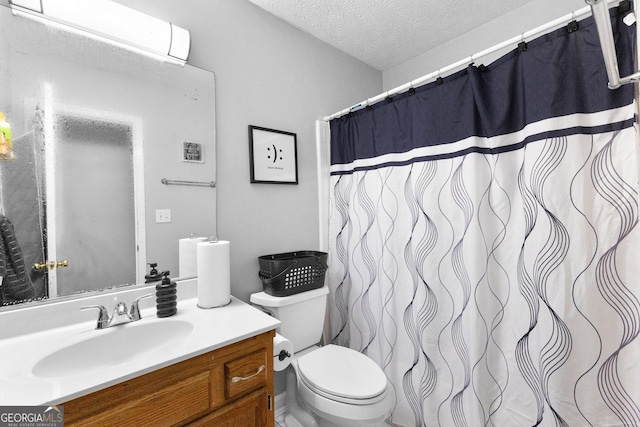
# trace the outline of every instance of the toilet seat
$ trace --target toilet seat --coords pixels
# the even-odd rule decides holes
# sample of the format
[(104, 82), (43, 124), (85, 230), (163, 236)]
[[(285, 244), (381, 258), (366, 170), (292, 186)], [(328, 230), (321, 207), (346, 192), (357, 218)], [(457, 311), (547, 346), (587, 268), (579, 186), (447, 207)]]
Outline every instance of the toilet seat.
[(381, 368), (374, 362), (366, 356), (352, 349), (330, 344), (302, 356), (297, 361), (297, 369), (300, 380), (310, 389), (316, 393), (329, 399), (340, 402), (357, 405), (369, 405), (384, 399), (387, 386), (387, 379)]

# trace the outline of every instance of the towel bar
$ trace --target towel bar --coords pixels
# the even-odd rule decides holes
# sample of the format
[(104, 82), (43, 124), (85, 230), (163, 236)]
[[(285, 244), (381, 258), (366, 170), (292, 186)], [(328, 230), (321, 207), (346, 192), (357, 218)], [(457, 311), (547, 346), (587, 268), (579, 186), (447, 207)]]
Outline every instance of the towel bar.
[(202, 186), (215, 188), (216, 187), (216, 183), (214, 181), (206, 182), (191, 181), (175, 180), (171, 180), (164, 178), (161, 179), (162, 184), (169, 185), (177, 185), (198, 186)]

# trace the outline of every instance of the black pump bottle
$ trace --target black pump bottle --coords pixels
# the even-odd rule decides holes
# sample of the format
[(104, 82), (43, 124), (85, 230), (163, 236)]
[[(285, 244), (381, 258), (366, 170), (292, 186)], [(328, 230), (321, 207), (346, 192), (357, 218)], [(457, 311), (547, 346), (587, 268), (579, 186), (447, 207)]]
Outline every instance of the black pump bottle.
[(161, 273), (163, 277), (161, 282), (156, 285), (156, 295), (157, 317), (161, 318), (175, 315), (177, 312), (177, 295), (176, 282), (171, 280), (169, 277), (170, 271), (165, 271)]

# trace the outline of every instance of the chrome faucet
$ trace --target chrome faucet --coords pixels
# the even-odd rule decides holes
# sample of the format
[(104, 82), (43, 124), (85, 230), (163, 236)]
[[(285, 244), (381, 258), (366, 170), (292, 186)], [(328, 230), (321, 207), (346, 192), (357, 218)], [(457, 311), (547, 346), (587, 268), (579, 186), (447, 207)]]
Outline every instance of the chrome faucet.
[(111, 317), (110, 317), (106, 308), (102, 305), (93, 305), (80, 307), (82, 309), (88, 309), (97, 308), (99, 312), (96, 329), (101, 329), (125, 323), (136, 321), (141, 319), (141, 316), (139, 306), (139, 301), (144, 298), (153, 296), (151, 294), (146, 294), (139, 297), (132, 302), (130, 310), (127, 310), (127, 305), (123, 302), (118, 302)]

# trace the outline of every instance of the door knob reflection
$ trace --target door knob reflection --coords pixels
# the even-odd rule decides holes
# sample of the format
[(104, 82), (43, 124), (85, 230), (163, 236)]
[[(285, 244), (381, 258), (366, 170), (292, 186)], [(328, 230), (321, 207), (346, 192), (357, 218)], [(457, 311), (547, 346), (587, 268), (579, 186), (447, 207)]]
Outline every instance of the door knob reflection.
[(46, 262), (44, 263), (36, 263), (33, 265), (33, 269), (36, 271), (40, 271), (41, 269), (46, 268), (48, 264)]
[(64, 260), (60, 261), (50, 261), (42, 263), (36, 263), (32, 266), (35, 271), (39, 271), (43, 269), (48, 267), (51, 271), (57, 267), (68, 267), (69, 263), (68, 260)]

